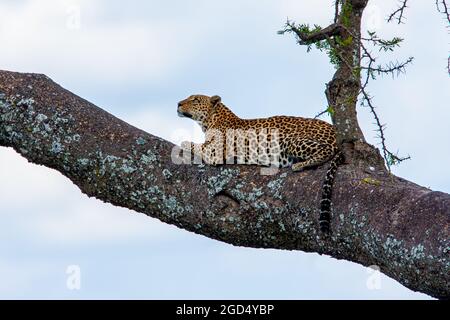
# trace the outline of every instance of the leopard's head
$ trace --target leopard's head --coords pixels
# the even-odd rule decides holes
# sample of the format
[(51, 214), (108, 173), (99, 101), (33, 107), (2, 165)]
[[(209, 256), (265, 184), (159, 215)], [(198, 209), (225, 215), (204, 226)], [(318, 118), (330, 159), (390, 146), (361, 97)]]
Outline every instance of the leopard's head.
[(216, 105), (221, 102), (221, 98), (215, 95), (211, 97), (204, 95), (191, 95), (186, 99), (179, 102), (177, 111), (180, 117), (187, 117), (192, 119), (196, 121), (202, 125), (209, 115), (213, 112)]

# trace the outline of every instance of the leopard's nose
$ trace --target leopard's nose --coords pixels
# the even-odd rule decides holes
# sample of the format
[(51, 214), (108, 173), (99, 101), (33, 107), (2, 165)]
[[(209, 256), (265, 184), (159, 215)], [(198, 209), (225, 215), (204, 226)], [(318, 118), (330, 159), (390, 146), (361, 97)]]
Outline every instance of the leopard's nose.
[(182, 104), (180, 101), (178, 104), (178, 108), (180, 108)]

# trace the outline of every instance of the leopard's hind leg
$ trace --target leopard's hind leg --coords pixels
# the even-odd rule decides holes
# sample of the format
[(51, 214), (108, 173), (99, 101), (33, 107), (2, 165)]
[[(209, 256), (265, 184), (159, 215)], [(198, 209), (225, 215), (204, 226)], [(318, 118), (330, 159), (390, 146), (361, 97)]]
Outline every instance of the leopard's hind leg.
[(307, 168), (317, 166), (322, 164), (330, 160), (336, 151), (335, 147), (329, 144), (317, 142), (313, 140), (304, 139), (300, 139), (297, 141), (293, 141), (294, 143), (289, 153), (293, 157), (302, 160), (292, 165), (292, 171), (300, 171)]

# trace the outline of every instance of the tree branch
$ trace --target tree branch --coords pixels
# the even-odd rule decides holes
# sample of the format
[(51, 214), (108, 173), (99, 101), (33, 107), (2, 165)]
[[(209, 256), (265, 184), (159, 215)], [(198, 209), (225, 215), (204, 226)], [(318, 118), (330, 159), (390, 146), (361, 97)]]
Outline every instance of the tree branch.
[(387, 21), (387, 22), (391, 22), (392, 20), (396, 19), (398, 24), (404, 23), (403, 22), (404, 16), (404, 12), (407, 7), (407, 4), (408, 0), (401, 0), (400, 3), (399, 7), (388, 16)]
[[(89, 196), (143, 213), (184, 229), (235, 245), (251, 247), (284, 249), (318, 253), (359, 263), (365, 266), (376, 265), (386, 274), (409, 288), (440, 298), (450, 298), (449, 249), (450, 195), (430, 190), (359, 162), (341, 166), (337, 174), (333, 194), (332, 236), (322, 238), (318, 228), (318, 207), (325, 168), (296, 173), (284, 168), (275, 175), (260, 175), (260, 167), (229, 165), (219, 167), (175, 164), (172, 158), (174, 145), (128, 124), (64, 89), (43, 75), (0, 71), (0, 145), (13, 148), (28, 160), (57, 170), (67, 177)], [(372, 151), (368, 144), (355, 144), (354, 152), (363, 157)]]
[(293, 22), (292, 24), (289, 20), (286, 22), (285, 29), (281, 33), (289, 32), (293, 32), (297, 35), (299, 44), (306, 45), (314, 43), (340, 34), (342, 27), (339, 23), (334, 23), (322, 29), (318, 29), (312, 32), (305, 32), (301, 26), (297, 27)]
[(334, 10), (335, 8), (334, 17), (334, 23), (337, 23), (338, 22), (339, 14), (339, 8), (340, 0), (335, 0), (334, 3)]
[[(436, 8), (438, 12), (443, 14), (448, 23), (450, 23), (450, 11), (447, 4), (445, 0), (436, 0), (435, 5), (436, 3)], [(448, 25), (447, 28), (449, 27)]]

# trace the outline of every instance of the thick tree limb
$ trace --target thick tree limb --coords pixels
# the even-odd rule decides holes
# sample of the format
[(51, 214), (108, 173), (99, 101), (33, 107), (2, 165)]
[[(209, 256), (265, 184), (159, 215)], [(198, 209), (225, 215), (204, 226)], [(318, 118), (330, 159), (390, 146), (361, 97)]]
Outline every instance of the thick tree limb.
[[(325, 254), (366, 265), (377, 265), (386, 274), (413, 290), (420, 291), (439, 298), (448, 298), (450, 294), (449, 228), (450, 214), (450, 195), (430, 190), (389, 174), (384, 170), (371, 167), (363, 161), (355, 161), (339, 168), (334, 188), (332, 227), (334, 231), (330, 238), (320, 238), (317, 221), (321, 184), (325, 171), (325, 167), (296, 174), (285, 168), (275, 175), (260, 175), (260, 167), (230, 165), (218, 167), (174, 164), (171, 156), (174, 145), (128, 124), (64, 89), (43, 75), (0, 71), (0, 145), (13, 148), (31, 162), (54, 168), (66, 176), (86, 194), (116, 205), (132, 209), (193, 232), (239, 246), (296, 250)], [(355, 156), (361, 159), (372, 156), (369, 145), (355, 144)]]
[(348, 160), (349, 157), (347, 144), (360, 143), (365, 143), (365, 139), (357, 119), (356, 105), (360, 91), (361, 83), (360, 76), (355, 74), (355, 70), (358, 70), (361, 65), (361, 19), (368, 0), (346, 0), (342, 2), (342, 8), (339, 14), (338, 20), (344, 30), (341, 30), (340, 35), (342, 39), (351, 40), (345, 45), (335, 45), (334, 49), (340, 60), (339, 65), (331, 81), (327, 83), (325, 92), (329, 106), (333, 109), (331, 116), (333, 123), (337, 130), (337, 141), (338, 145), (342, 145), (345, 156)]

